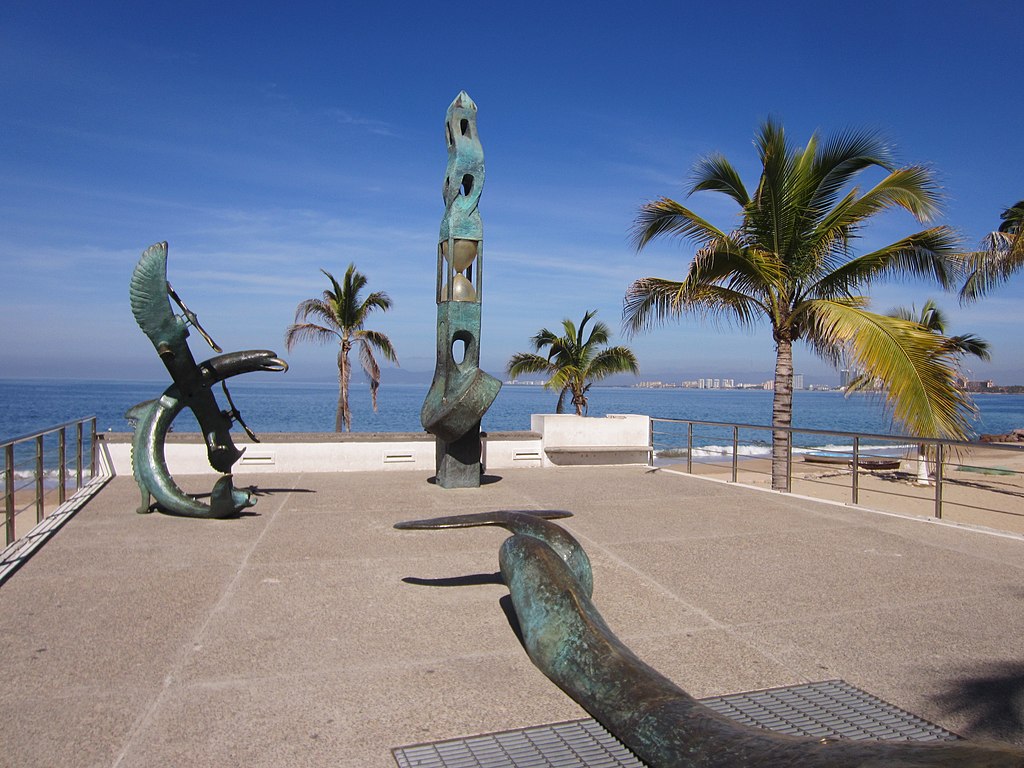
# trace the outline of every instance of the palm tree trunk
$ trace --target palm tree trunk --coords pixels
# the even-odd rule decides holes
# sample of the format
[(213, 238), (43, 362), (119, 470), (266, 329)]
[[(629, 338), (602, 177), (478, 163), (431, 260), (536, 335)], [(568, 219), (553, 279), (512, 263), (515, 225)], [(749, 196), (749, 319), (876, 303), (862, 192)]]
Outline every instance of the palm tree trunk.
[(342, 340), (338, 358), (339, 378), (339, 395), (336, 414), (335, 432), (351, 431), (351, 414), (349, 406), (349, 386), (350, 378), (349, 351), (351, 344), (346, 340)]
[[(772, 419), (772, 427), (790, 427), (792, 423), (793, 380), (792, 341), (788, 338), (777, 338), (777, 354), (774, 384)], [(784, 431), (774, 431), (772, 441), (772, 489), (787, 492), (790, 490), (787, 463), (790, 434)]]
[(916, 481), (918, 485), (930, 485), (930, 474), (928, 464), (928, 459), (925, 445), (918, 445), (917, 474), (917, 479)]

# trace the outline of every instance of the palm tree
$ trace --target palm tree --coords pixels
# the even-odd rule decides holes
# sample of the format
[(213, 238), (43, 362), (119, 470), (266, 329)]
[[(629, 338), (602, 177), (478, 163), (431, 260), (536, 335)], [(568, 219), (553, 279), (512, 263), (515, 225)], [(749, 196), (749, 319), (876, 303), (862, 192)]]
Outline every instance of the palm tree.
[(927, 299), (918, 315), (913, 305), (909, 310), (902, 307), (895, 308), (890, 312), (890, 316), (897, 317), (915, 322), (925, 330), (942, 337), (941, 344), (959, 359), (967, 355), (973, 356), (986, 361), (991, 359), (989, 342), (973, 334), (964, 334), (953, 336), (946, 336), (947, 317), (938, 307), (932, 299)]
[[(389, 361), (398, 364), (397, 355), (387, 335), (363, 327), (370, 313), (375, 309), (386, 311), (392, 307), (391, 300), (385, 292), (372, 292), (363, 301), (359, 292), (367, 285), (367, 278), (350, 263), (340, 284), (330, 272), (320, 270), (331, 282), (331, 289), (324, 291), (322, 297), (307, 299), (299, 303), (296, 309), (294, 323), (287, 328), (285, 336), (286, 349), (290, 351), (296, 343), (306, 340), (317, 343), (325, 343), (337, 339), (340, 347), (337, 360), (339, 375), (339, 395), (336, 414), (335, 432), (351, 431), (351, 413), (348, 396), (351, 373), (349, 353), (353, 346), (358, 345), (360, 364), (369, 381), (373, 408), (377, 411), (377, 393), (380, 382), (380, 370), (374, 354), (375, 349)], [(307, 322), (311, 317), (321, 323)]]
[(605, 323), (596, 321), (586, 335), (586, 325), (596, 315), (596, 311), (586, 312), (578, 329), (568, 317), (562, 321), (564, 336), (559, 336), (544, 327), (530, 340), (536, 353), (548, 348), (547, 356), (533, 353), (516, 353), (507, 364), (507, 375), (514, 377), (529, 373), (544, 373), (550, 376), (544, 387), (559, 391), (556, 413), (563, 413), (566, 394), (570, 394), (577, 415), (584, 415), (588, 405), (586, 394), (593, 382), (617, 373), (639, 373), (639, 367), (634, 353), (625, 346), (607, 347), (611, 331)]
[(1024, 199), (1000, 214), (1001, 223), (997, 231), (990, 233), (983, 241), (982, 250), (972, 253), (966, 254), (966, 263), (969, 273), (960, 294), (962, 303), (967, 303), (981, 298), (991, 289), (1004, 282), (1024, 265)]
[[(989, 342), (971, 333), (952, 336), (946, 336), (947, 317), (932, 299), (927, 299), (918, 314), (915, 307), (897, 307), (889, 311), (888, 316), (916, 323), (920, 328), (938, 337), (940, 346), (949, 354), (959, 369), (959, 365), (963, 357), (970, 355), (986, 361), (991, 358)], [(929, 475), (927, 466), (929, 450), (923, 444), (918, 449), (918, 484), (929, 484)], [(863, 375), (851, 381), (847, 389), (847, 394), (864, 389), (871, 381)], [(972, 403), (971, 412), (976, 413)]]
[[(822, 142), (815, 133), (803, 149), (791, 147), (780, 124), (769, 118), (754, 137), (763, 171), (752, 195), (731, 163), (718, 153), (697, 162), (688, 192), (715, 191), (727, 195), (741, 208), (734, 230), (723, 231), (674, 200), (664, 198), (642, 205), (632, 229), (636, 250), (665, 235), (694, 241), (698, 248), (683, 281), (646, 277), (631, 284), (624, 301), (624, 325), (633, 333), (690, 312), (731, 320), (747, 328), (766, 318), (771, 328), (776, 354), (772, 426), (784, 428), (792, 426), (792, 344), (804, 339), (816, 354), (833, 363), (846, 351), (868, 375), (884, 380), (895, 418), (922, 434), (953, 439), (967, 435), (964, 394), (957, 387), (949, 353), (914, 323), (869, 312), (863, 290), (878, 279), (896, 276), (930, 278), (949, 288), (956, 270), (956, 237), (944, 226), (931, 227), (859, 256), (853, 255), (852, 245), (869, 219), (880, 212), (903, 208), (923, 223), (938, 213), (939, 194), (932, 174), (923, 166), (896, 167), (886, 144), (874, 133), (848, 132)], [(788, 432), (773, 431), (772, 487), (788, 491), (786, 468)], [(880, 168), (887, 175), (865, 192), (851, 185), (862, 171)]]

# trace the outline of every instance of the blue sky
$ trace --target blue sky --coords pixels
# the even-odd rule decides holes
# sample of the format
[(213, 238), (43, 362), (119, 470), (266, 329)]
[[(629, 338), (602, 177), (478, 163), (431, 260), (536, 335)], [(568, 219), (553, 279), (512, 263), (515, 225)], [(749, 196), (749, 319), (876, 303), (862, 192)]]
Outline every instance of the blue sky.
[[(669, 241), (635, 254), (627, 234), (639, 205), (662, 195), (680, 198), (688, 170), (701, 155), (721, 150), (754, 185), (758, 167), (751, 140), (758, 123), (774, 114), (801, 145), (814, 130), (878, 129), (894, 144), (902, 162), (926, 163), (936, 170), (948, 198), (943, 219), (973, 245), (998, 224), (1000, 211), (1024, 196), (1024, 109), (1017, 94), (1024, 27), (1018, 5), (1010, 2), (712, 3), (259, 3), (83, 3), (7, 0), (0, 9), (0, 377), (167, 378), (157, 356), (131, 316), (126, 285), (143, 249), (162, 239), (170, 242), (169, 279), (224, 349), (283, 348), (283, 335), (298, 302), (324, 289), (321, 267), (340, 275), (351, 260), (395, 306), (370, 324), (391, 336), (405, 372), (431, 374), (434, 356), (434, 271), (446, 153), (443, 135), (444, 110), (462, 88), (477, 102), (487, 173), (481, 202), (486, 250), (481, 367), (497, 375), (537, 330), (593, 309), (618, 332), (624, 289), (639, 276), (681, 277), (693, 250)], [(753, 382), (771, 377), (774, 354), (769, 332), (708, 327), (695, 317), (631, 339), (645, 380), (725, 376)], [(969, 308), (921, 283), (878, 286), (871, 295), (878, 311), (935, 296), (952, 317), (952, 333), (974, 332), (993, 343), (993, 362), (970, 364), (973, 377), (1024, 383), (1024, 342), (1018, 310), (1024, 274)], [(335, 349), (302, 345), (286, 356), (296, 378), (330, 380), (335, 374)], [(917, 230), (910, 216), (887, 216), (865, 231), (865, 249)], [(688, 204), (726, 228), (736, 211), (714, 194), (698, 194)], [(796, 363), (810, 381), (837, 382), (837, 375), (801, 348)], [(193, 334), (196, 358), (211, 354)]]

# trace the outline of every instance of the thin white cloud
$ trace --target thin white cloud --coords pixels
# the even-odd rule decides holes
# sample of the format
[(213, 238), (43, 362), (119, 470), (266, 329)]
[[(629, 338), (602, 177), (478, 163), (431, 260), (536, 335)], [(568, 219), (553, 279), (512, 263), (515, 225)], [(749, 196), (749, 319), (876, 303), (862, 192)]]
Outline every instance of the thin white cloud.
[(398, 132), (395, 126), (378, 119), (365, 117), (340, 108), (331, 108), (327, 110), (328, 117), (336, 124), (365, 130), (372, 134), (381, 136), (390, 137), (398, 136)]

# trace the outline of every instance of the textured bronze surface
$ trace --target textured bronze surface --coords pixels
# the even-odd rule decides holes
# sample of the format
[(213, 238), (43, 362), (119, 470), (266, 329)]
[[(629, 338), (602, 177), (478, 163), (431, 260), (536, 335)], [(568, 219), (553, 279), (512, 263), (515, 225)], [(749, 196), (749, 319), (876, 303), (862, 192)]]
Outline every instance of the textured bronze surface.
[(425, 429), (437, 437), (437, 483), (443, 487), (479, 487), (481, 471), (480, 421), (500, 390), (501, 382), (479, 369), (483, 250), (483, 229), (478, 207), (484, 180), (484, 159), (476, 122), (477, 106), (463, 90), (447, 109), (445, 127), (448, 156), (443, 192), (445, 211), (441, 222), (437, 252), (437, 353), (434, 377), (421, 409), (421, 422)]
[[(167, 242), (152, 246), (143, 253), (132, 275), (130, 286), (131, 307), (137, 323), (153, 344), (174, 382), (159, 398), (136, 405), (125, 415), (136, 422), (132, 446), (133, 473), (141, 492), (140, 513), (152, 511), (151, 497), (156, 499), (158, 510), (181, 516), (221, 518), (236, 514), (242, 509), (255, 503), (250, 492), (233, 488), (230, 471), (243, 452), (234, 445), (230, 430), (233, 422), (239, 422), (251, 438), (256, 438), (244, 424), (223, 383), (227, 378), (251, 371), (286, 371), (288, 365), (269, 350), (250, 350), (218, 355), (197, 365), (187, 342), (188, 326), (194, 327), (217, 352), (221, 351), (199, 324), (196, 315), (188, 308), (169, 284), (166, 277)], [(203, 433), (210, 465), (225, 475), (216, 482), (208, 505), (186, 494), (175, 484), (169, 473), (164, 456), (164, 441), (174, 419), (186, 407), (192, 410)], [(229, 404), (229, 410), (221, 410), (211, 388), (221, 382)], [(173, 298), (184, 315), (176, 316), (169, 301)]]
[(501, 511), (401, 523), (395, 527), (425, 529), (497, 525), (512, 531), (499, 550), (500, 569), (511, 596), (526, 650), (534, 665), (652, 768), (1024, 768), (1024, 752), (1008, 745), (959, 742), (896, 742), (796, 737), (742, 725), (706, 707), (640, 659), (613, 634), (592, 602), (592, 573), (589, 559), (576, 539), (541, 512)]

